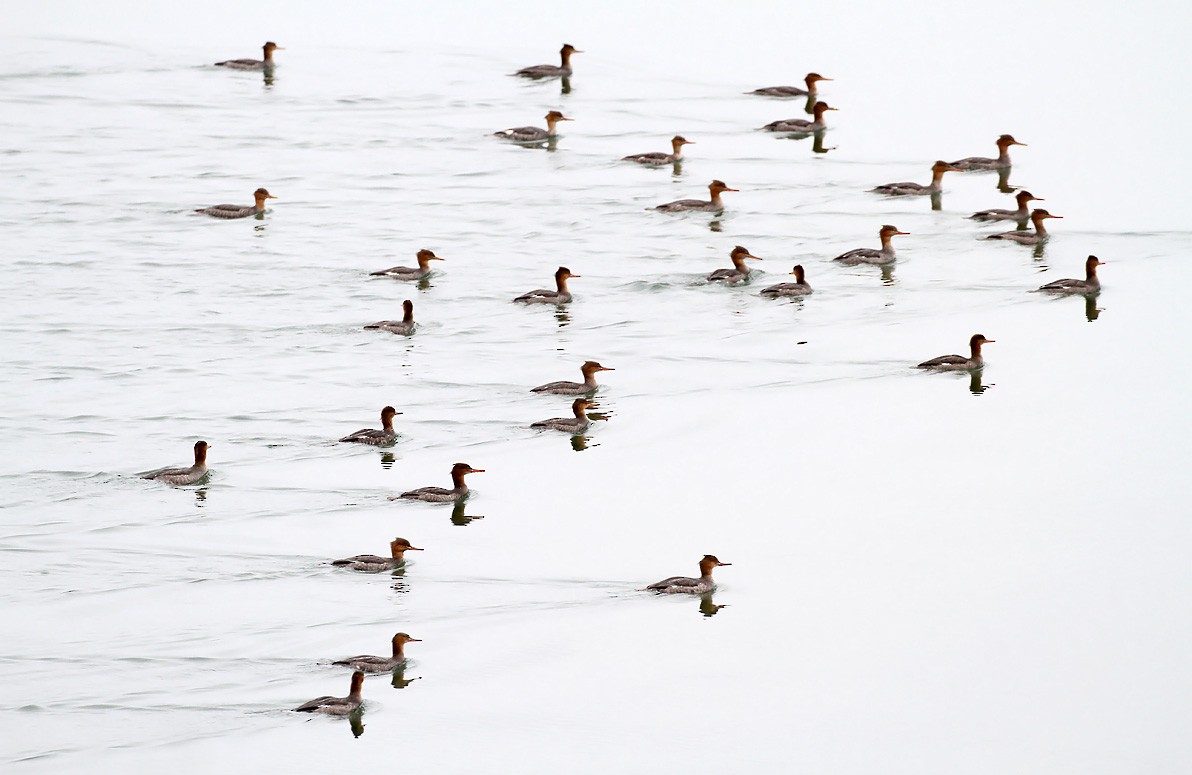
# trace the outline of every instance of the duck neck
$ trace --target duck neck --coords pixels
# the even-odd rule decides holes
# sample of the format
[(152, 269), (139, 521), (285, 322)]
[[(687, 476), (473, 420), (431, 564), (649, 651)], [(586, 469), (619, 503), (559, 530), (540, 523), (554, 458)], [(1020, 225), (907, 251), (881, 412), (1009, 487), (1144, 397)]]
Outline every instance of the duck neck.
[(587, 420), (586, 412), (586, 408), (582, 405), (578, 405), (573, 407), (573, 413), (576, 419), (581, 420)]
[(683, 143), (676, 141), (672, 141), (672, 155), (673, 159), (677, 160), (681, 158), (682, 154), (681, 150)]
[(413, 308), (409, 308), (405, 310), (403, 317), (403, 323), (410, 324), (414, 322)]
[(712, 582), (712, 574), (714, 566), (712, 563), (701, 561), (699, 565), (700, 571), (700, 577), (701, 581)]
[(382, 418), (383, 431), (387, 433), (394, 433), (393, 416), (387, 416)]
[(805, 285), (805, 272), (800, 268), (795, 270), (794, 269), (794, 273), (796, 284), (801, 285)]
[(354, 680), (347, 698), (351, 702), (357, 703), (361, 702), (362, 698), (361, 690), (362, 688), (362, 682), (358, 683)]
[(392, 644), (392, 658), (395, 660), (404, 660), (404, 642), (399, 640), (394, 640)]
[(561, 68), (565, 70), (569, 68), (570, 62), (571, 50), (565, 48), (560, 51), (561, 64)]
[(970, 360), (979, 364), (983, 362), (982, 351), (982, 345), (979, 341), (971, 344), (970, 347), (971, 355)]
[(722, 208), (723, 207), (720, 195), (720, 191), (715, 189), (710, 189), (710, 201), (712, 205), (718, 208)]
[(895, 254), (895, 249), (892, 243), (892, 234), (883, 233), (880, 235), (881, 243), (881, 252), (891, 255)]
[(452, 474), (453, 488), (455, 492), (462, 493), (467, 492), (468, 488), (465, 482), (465, 478), (466, 474), (462, 472), (457, 472), (453, 471)]
[(930, 187), (932, 191), (939, 191), (942, 187), (942, 178), (947, 170), (939, 170), (933, 169), (932, 175), (932, 179)]
[(567, 277), (561, 275), (556, 277), (556, 289), (559, 294), (568, 294)]
[(1032, 222), (1036, 232), (1040, 236), (1044, 236), (1048, 233), (1044, 224), (1045, 218), (1033, 218)]
[(1097, 274), (1096, 264), (1089, 262), (1086, 266), (1086, 281), (1093, 284), (1097, 284), (1099, 282)]
[(595, 376), (595, 372), (581, 371), (584, 378), (582, 385), (585, 390), (593, 390), (597, 388), (598, 384)]
[(743, 274), (749, 274), (750, 271), (745, 261), (745, 259), (737, 256), (732, 256), (731, 259), (736, 271)]
[(998, 145), (999, 154), (997, 158), (997, 162), (999, 166), (1010, 166), (1011, 162), (1008, 147), (1008, 145)]
[(268, 65), (273, 63), (273, 49), (264, 46), (263, 51), (263, 63)]
[(195, 460), (194, 467), (206, 467), (206, 448), (195, 449)]

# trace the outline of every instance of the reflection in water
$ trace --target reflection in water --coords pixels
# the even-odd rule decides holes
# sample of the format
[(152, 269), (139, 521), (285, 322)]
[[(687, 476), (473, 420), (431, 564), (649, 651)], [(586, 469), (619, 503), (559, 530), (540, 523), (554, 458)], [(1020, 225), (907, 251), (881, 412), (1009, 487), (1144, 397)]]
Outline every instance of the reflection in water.
[(350, 728), (354, 738), (359, 738), (364, 732), (365, 726), (362, 721), (363, 712), (363, 708), (359, 708), (348, 716)]
[(813, 135), (813, 153), (823, 154), (836, 149), (836, 146), (828, 147), (824, 145), (825, 130), (820, 130)]
[(430, 283), (429, 275), (425, 275), (419, 279), (416, 286), (419, 291), (425, 291), (432, 287)]
[(274, 82), (274, 68), (265, 68), (263, 71), (264, 80), (264, 84), (267, 88), (273, 86)]
[(383, 452), (380, 457), (381, 464), (383, 469), (391, 469), (395, 461), (395, 455), (391, 452)]
[(973, 395), (978, 396), (982, 394), (993, 386), (992, 384), (988, 385), (983, 384), (982, 380), (983, 374), (983, 369), (974, 369), (970, 374), (969, 390)]
[(997, 189), (1003, 193), (1012, 193), (1017, 189), (1014, 187), (1009, 185), (1010, 167), (1006, 167), (998, 170), (998, 178)]
[(1087, 322), (1093, 322), (1097, 320), (1103, 309), (1096, 306), (1097, 294), (1090, 294), (1085, 296), (1085, 314)]
[(713, 219), (709, 224), (709, 229), (713, 232), (719, 233), (723, 230), (721, 221), (718, 219)]
[(565, 306), (560, 305), (556, 305), (554, 312), (554, 316), (558, 322), (558, 327), (563, 328), (570, 324), (570, 316)]
[(700, 596), (699, 611), (705, 617), (711, 617), (717, 614), (723, 608), (729, 604), (716, 604), (713, 599), (714, 591)]
[(1047, 240), (1045, 239), (1034, 246), (1032, 253), (1033, 258), (1037, 260), (1042, 260), (1044, 256)]
[(571, 93), (571, 84), (570, 77), (566, 76), (561, 78), (561, 94), (565, 95)]
[(942, 192), (935, 192), (930, 195), (931, 207), (932, 211), (940, 211), (942, 208)]
[(572, 450), (578, 452), (588, 449), (588, 442), (590, 441), (590, 437), (579, 434), (570, 436)]
[(464, 498), (455, 502), (452, 512), (451, 521), (455, 526), (465, 526), (475, 520), (483, 519), (484, 515), (476, 515), (470, 516), (464, 513), (468, 499)]
[(417, 677), (406, 679), (404, 675), (407, 665), (403, 664), (394, 669), (392, 673), (392, 686), (396, 689), (404, 689), (414, 681), (421, 677)]
[(808, 93), (806, 99), (804, 109), (806, 114), (814, 115), (814, 106), (818, 99), (816, 93)]
[(207, 488), (204, 486), (195, 490), (195, 506), (199, 508), (203, 507), (207, 497)]
[(896, 280), (893, 274), (894, 264), (886, 264), (881, 266), (881, 281), (884, 286), (892, 286), (896, 284)]
[(682, 172), (682, 161), (680, 160), (672, 163), (672, 176), (676, 177), (681, 176)]

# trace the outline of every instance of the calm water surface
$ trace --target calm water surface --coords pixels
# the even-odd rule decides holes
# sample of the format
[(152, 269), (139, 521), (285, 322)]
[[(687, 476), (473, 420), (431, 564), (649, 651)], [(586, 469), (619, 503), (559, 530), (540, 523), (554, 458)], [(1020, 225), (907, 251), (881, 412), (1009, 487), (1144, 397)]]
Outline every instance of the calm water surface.
[[(950, 5), (839, 4), (813, 10), (765, 4), (548, 6), (522, 17), (498, 7), (263, 2), (179, 7), (70, 3), (34, 7), (5, 32), (0, 62), (3, 389), (0, 393), (0, 683), (0, 758), (8, 768), (44, 772), (383, 767), (432, 772), (666, 773), (696, 766), (737, 773), (1181, 773), (1192, 764), (1188, 558), (1189, 321), (1186, 119), (1183, 5), (1094, 3), (1077, 19), (1033, 2), (965, 12)], [(876, 183), (928, 179), (932, 160), (989, 154), (1002, 131), (1020, 138), (1010, 182), (1047, 199), (1054, 237), (1043, 251), (976, 238), (1009, 227), (964, 221), (976, 209), (1011, 206), (993, 174), (947, 175), (941, 204), (866, 194)], [(329, 660), (385, 650), (398, 629), (419, 637), (404, 676), (369, 678), (362, 726), (286, 712), (311, 696), (347, 693), (348, 675)], [(801, 114), (803, 104), (744, 96), (753, 87), (796, 82), (810, 69), (833, 77), (822, 96), (839, 108), (821, 145), (763, 135), (755, 127)], [(528, 430), (529, 422), (568, 414), (569, 399), (528, 393), (533, 384), (573, 378), (588, 357), (610, 366), (599, 395), (603, 419), (582, 440)], [(637, 590), (662, 576), (690, 572), (708, 551), (728, 562), (713, 600), (654, 598)], [(427, 548), (401, 576), (334, 573), (327, 559), (384, 549), (395, 534)], [(464, 509), (387, 500), (402, 489), (446, 482), (451, 463), (484, 468)], [(963, 348), (974, 331), (996, 340), (980, 375), (920, 375), (913, 363)], [(504, 145), (491, 131), (536, 122), (551, 108), (575, 117), (554, 151)], [(833, 266), (831, 256), (875, 241), (883, 222), (906, 230), (894, 270)], [(212, 443), (208, 484), (176, 489), (136, 479), (138, 471), (186, 463), (195, 438)], [(1027, 292), (1050, 279), (1077, 276), (1089, 252), (1106, 261), (1100, 298), (1047, 299)], [(506, 76), (519, 66), (552, 61), (563, 40), (579, 46), (571, 92)], [(714, 176), (737, 188), (723, 217), (645, 212), (653, 204), (703, 194)], [(513, 295), (547, 285), (560, 263), (582, 276), (565, 311), (512, 305)], [(396, 405), (401, 441), (389, 451), (334, 444), (336, 437), (374, 423), (383, 404)], [(279, 196), (265, 218), (218, 223), (190, 209), (248, 197), (261, 184)], [(737, 243), (766, 258), (750, 285), (730, 289), (702, 283)], [(695, 141), (680, 172), (617, 163), (623, 154), (663, 149), (676, 131)], [(285, 46), (274, 81), (203, 64), (257, 53), (266, 38)], [(421, 246), (448, 258), (423, 287), (366, 275), (411, 260)], [(801, 262), (817, 293), (794, 303), (757, 296)], [(362, 324), (398, 316), (409, 297), (422, 327), (412, 339), (362, 331)]]

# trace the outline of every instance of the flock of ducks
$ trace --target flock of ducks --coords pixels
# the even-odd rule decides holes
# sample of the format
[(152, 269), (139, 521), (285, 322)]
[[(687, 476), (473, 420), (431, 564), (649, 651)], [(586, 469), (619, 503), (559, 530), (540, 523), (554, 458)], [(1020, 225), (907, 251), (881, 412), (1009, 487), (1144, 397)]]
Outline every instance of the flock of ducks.
[[(405, 645), (419, 640), (401, 631), (393, 636), (390, 657), (363, 655), (336, 661), (332, 664), (352, 668), (350, 691), (346, 697), (318, 697), (293, 709), (302, 712), (348, 715), (360, 709), (365, 673), (389, 672), (406, 664)], [(598, 406), (591, 398), (598, 388), (596, 373), (614, 370), (591, 360), (581, 365), (582, 382), (556, 381), (532, 388), (532, 392), (574, 397), (571, 417), (553, 418), (531, 424), (532, 428), (580, 434), (590, 426), (587, 411)], [(998, 157), (970, 157), (952, 162), (936, 161), (931, 168), (931, 183), (902, 182), (879, 185), (870, 191), (889, 196), (919, 196), (939, 194), (945, 172), (1006, 171), (1011, 165), (1009, 147), (1026, 145), (1007, 134), (997, 138)], [(817, 85), (830, 79), (813, 72), (804, 79), (805, 87), (778, 86), (756, 89), (749, 94), (779, 98), (806, 98), (805, 111), (813, 117), (778, 120), (761, 127), (763, 131), (800, 136), (824, 132), (826, 112), (838, 110), (818, 98)], [(987, 209), (969, 216), (979, 222), (1016, 221), (1019, 229), (984, 237), (1037, 246), (1049, 237), (1043, 221), (1057, 217), (1042, 209), (1029, 210), (1029, 203), (1042, 200), (1026, 191), (1015, 193), (1017, 209)], [(450, 472), (452, 488), (427, 486), (401, 493), (391, 499), (447, 503), (463, 501), (470, 493), (464, 477), (485, 472), (466, 463), (455, 463)], [(390, 556), (362, 555), (334, 560), (331, 566), (371, 574), (405, 567), (405, 552), (423, 550), (402, 537), (390, 542)], [(714, 589), (713, 568), (731, 565), (706, 554), (699, 562), (699, 577), (671, 577), (645, 587), (657, 593), (706, 594)], [(842, 265), (890, 265), (896, 260), (892, 237), (908, 234), (891, 225), (883, 225), (878, 233), (881, 248), (856, 248), (832, 259)], [(982, 347), (994, 341), (976, 333), (969, 339), (969, 355), (944, 355), (918, 363), (916, 368), (939, 371), (975, 371), (983, 366)], [(173, 485), (193, 485), (206, 477), (208, 444), (199, 440), (194, 446), (194, 464), (189, 467), (160, 469), (142, 477)], [(525, 125), (496, 132), (496, 137), (516, 143), (539, 144), (557, 139), (557, 124), (574, 120), (553, 109), (545, 115), (545, 128)], [(661, 212), (720, 212), (725, 206), (721, 194), (739, 191), (717, 179), (708, 184), (709, 199), (683, 199), (649, 208)], [(560, 266), (554, 274), (555, 289), (535, 289), (512, 299), (516, 303), (561, 305), (573, 301), (567, 280), (581, 277)], [(381, 429), (365, 428), (340, 438), (339, 442), (389, 446), (399, 438), (392, 421), (400, 413), (388, 405), (381, 410)], [(1104, 263), (1094, 256), (1087, 257), (1085, 279), (1062, 279), (1038, 288), (1046, 293), (1094, 295), (1101, 289), (1095, 270)], [(748, 260), (762, 260), (744, 247), (735, 245), (730, 254), (731, 268), (719, 268), (707, 276), (707, 282), (734, 284), (749, 280)], [(584, 53), (568, 43), (560, 49), (560, 64), (525, 67), (513, 75), (533, 79), (562, 78), (567, 93), (573, 54)], [(253, 206), (221, 204), (195, 211), (222, 220), (264, 215), (266, 200), (276, 198), (264, 188), (255, 190)], [(369, 273), (402, 281), (419, 281), (431, 273), (430, 262), (445, 260), (425, 248), (417, 253), (417, 267), (398, 266)], [(649, 166), (680, 164), (683, 146), (694, 144), (679, 134), (671, 139), (672, 153), (655, 152), (627, 155), (621, 160)], [(795, 280), (765, 287), (759, 294), (771, 298), (804, 296), (813, 293), (801, 264), (791, 270)], [(238, 59), (219, 62), (215, 65), (238, 70), (272, 71), (274, 51), (284, 50), (271, 41), (263, 45), (263, 59)], [(383, 320), (364, 327), (407, 336), (416, 332), (412, 302), (406, 299), (402, 321)], [(1024, 229), (1029, 221), (1034, 231)]]

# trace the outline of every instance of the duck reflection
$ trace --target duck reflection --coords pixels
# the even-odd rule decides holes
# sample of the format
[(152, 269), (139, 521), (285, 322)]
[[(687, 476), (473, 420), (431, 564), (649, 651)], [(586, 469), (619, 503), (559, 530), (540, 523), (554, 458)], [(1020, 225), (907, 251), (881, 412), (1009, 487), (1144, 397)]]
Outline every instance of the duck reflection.
[(362, 721), (363, 713), (362, 708), (353, 712), (348, 716), (350, 729), (354, 738), (359, 738), (364, 732), (365, 726)]
[(404, 664), (395, 668), (392, 672), (392, 686), (396, 689), (404, 689), (414, 681), (418, 680), (421, 677), (405, 678), (405, 672), (408, 666)]
[(931, 209), (934, 211), (940, 211), (942, 208), (942, 192), (937, 191), (930, 195)]
[(700, 596), (699, 611), (705, 618), (709, 618), (715, 615), (723, 608), (728, 606), (728, 604), (716, 604), (713, 599), (715, 592), (709, 592)]
[(1013, 193), (1017, 188), (1009, 185), (1009, 179), (1012, 168), (1008, 166), (998, 169), (997, 190), (1003, 193)]
[(205, 486), (195, 490), (195, 506), (198, 508), (202, 508), (205, 504), (207, 497), (207, 487)]
[(828, 147), (824, 146), (825, 130), (819, 130), (813, 136), (813, 153), (821, 154), (825, 154), (832, 150), (836, 150), (836, 146)]
[(894, 264), (888, 264), (880, 266), (881, 272), (880, 278), (883, 286), (894, 286), (897, 282), (893, 272), (894, 268)]
[(709, 224), (710, 231), (718, 233), (723, 231), (723, 226), (721, 220), (717, 219), (713, 219)]
[(565, 95), (570, 94), (572, 89), (571, 84), (571, 80), (569, 76), (565, 76), (561, 78), (561, 94)]
[(380, 456), (380, 460), (382, 468), (387, 470), (392, 468), (392, 467), (395, 462), (395, 455), (391, 452), (383, 452)]
[(1085, 296), (1085, 314), (1087, 322), (1095, 322), (1104, 308), (1098, 308), (1096, 304), (1097, 300), (1097, 294), (1090, 294)]
[(563, 306), (556, 306), (554, 314), (556, 320), (559, 328), (564, 328), (570, 324), (571, 320), (569, 313)]
[(972, 395), (979, 396), (992, 387), (992, 384), (989, 385), (983, 384), (983, 369), (976, 369), (970, 373), (969, 390)]
[(467, 499), (460, 499), (455, 502), (451, 516), (451, 521), (454, 526), (465, 526), (475, 520), (483, 519), (484, 515), (467, 515), (465, 511), (467, 503)]
[(274, 86), (274, 68), (265, 68), (263, 71), (263, 81), (266, 88)]

